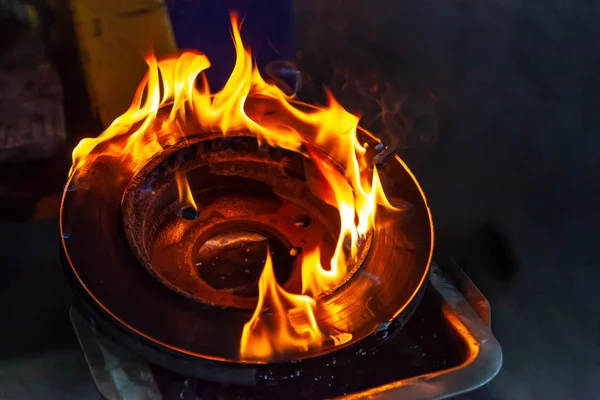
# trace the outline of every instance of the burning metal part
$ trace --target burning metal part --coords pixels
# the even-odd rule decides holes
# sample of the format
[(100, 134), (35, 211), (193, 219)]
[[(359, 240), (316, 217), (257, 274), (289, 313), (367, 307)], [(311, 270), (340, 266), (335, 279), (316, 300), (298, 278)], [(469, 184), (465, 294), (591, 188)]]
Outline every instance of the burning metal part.
[[(74, 151), (69, 187), (86, 182), (93, 187), (102, 179), (116, 183), (92, 195), (113, 211), (118, 189), (124, 191), (121, 202), (126, 237), (135, 255), (148, 272), (169, 288), (185, 297), (219, 309), (230, 308), (246, 311), (228, 317), (240, 336), (236, 362), (257, 363), (302, 359), (348, 345), (370, 334), (382, 323), (395, 318), (418, 293), (427, 272), (432, 250), (431, 218), (421, 190), (401, 159), (380, 168), (371, 167), (385, 149), (368, 133), (358, 129), (358, 118), (344, 110), (329, 93), (329, 106), (320, 109), (297, 102), (273, 84), (263, 80), (242, 43), (238, 18), (232, 13), (232, 33), (237, 60), (226, 86), (213, 96), (203, 73), (211, 64), (204, 54), (187, 51), (178, 56), (157, 61), (153, 56), (147, 58), (149, 68), (128, 111), (120, 117), (98, 138), (83, 139)], [(157, 327), (132, 317), (155, 334), (141, 334), (164, 345), (190, 353), (208, 350), (202, 343), (193, 352), (176, 346), (192, 346), (193, 339), (174, 340), (176, 328)], [(400, 176), (400, 187), (383, 187), (380, 174)], [(101, 306), (119, 321), (134, 316), (121, 306), (120, 317)], [(70, 205), (66, 190), (62, 206), (77, 210), (78, 201)], [(211, 357), (222, 360), (230, 356), (230, 349)], [(406, 201), (388, 200), (392, 198), (403, 197)]]

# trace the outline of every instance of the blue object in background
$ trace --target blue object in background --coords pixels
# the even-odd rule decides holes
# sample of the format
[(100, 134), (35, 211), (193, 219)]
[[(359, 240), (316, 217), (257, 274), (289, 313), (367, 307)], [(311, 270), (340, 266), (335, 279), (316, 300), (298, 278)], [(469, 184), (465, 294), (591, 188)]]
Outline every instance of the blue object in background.
[(213, 92), (223, 87), (235, 63), (235, 53), (231, 35), (231, 27), (229, 12), (235, 10), (243, 21), (241, 32), (245, 44), (249, 45), (261, 71), (269, 62), (277, 60), (290, 60), (295, 58), (295, 48), (293, 38), (293, 5), (291, 0), (166, 0), (176, 42), (180, 49), (195, 49), (207, 54), (212, 64), (206, 74)]

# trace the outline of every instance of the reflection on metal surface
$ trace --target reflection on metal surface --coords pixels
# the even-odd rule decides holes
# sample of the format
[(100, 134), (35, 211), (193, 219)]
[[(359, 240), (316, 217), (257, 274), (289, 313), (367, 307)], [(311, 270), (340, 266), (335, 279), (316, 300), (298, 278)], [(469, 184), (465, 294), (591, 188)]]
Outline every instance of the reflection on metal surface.
[(468, 353), (464, 363), (454, 368), (391, 383), (361, 392), (338, 398), (341, 399), (417, 399), (444, 399), (474, 390), (484, 385), (496, 376), (501, 367), (503, 358), (501, 348), (488, 325), (480, 318), (460, 292), (449, 281), (437, 265), (431, 264), (430, 283), (444, 299), (443, 312), (445, 317), (453, 329), (467, 345)]
[(447, 277), (459, 290), (471, 305), (481, 319), (489, 326), (491, 326), (491, 309), (489, 303), (483, 294), (459, 266), (453, 257), (448, 257), (443, 260), (447, 260), (443, 266), (444, 271)]
[(213, 288), (217, 289), (224, 293), (230, 293), (237, 296), (248, 297), (258, 297), (258, 281), (265, 264), (265, 255), (270, 246), (273, 257), (277, 252), (278, 263), (274, 266), (276, 279), (281, 284), (285, 283), (291, 274), (294, 259), (290, 254), (290, 250), (280, 241), (275, 238), (260, 233), (248, 231), (235, 231), (214, 235), (202, 244), (195, 256), (194, 262), (201, 279)]

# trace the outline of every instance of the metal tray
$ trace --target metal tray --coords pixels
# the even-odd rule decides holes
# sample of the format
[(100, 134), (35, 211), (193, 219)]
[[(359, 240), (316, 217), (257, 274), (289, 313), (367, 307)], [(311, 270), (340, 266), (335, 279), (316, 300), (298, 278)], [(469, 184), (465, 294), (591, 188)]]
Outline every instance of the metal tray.
[[(502, 365), (502, 350), (490, 328), (490, 310), (489, 303), (477, 288), (451, 259), (443, 263), (444, 271), (433, 262), (429, 277), (429, 288), (440, 300), (439, 305), (441, 314), (453, 337), (451, 347), (461, 348), (459, 359), (448, 363), (447, 368), (441, 368), (411, 377), (376, 384), (371, 387), (353, 390), (351, 385), (340, 394), (331, 396), (335, 391), (311, 391), (310, 398), (365, 399), (444, 399), (475, 390), (495, 377)], [(141, 358), (104, 337), (77, 307), (73, 306), (70, 312), (72, 322), (95, 383), (102, 396), (108, 399), (169, 399), (173, 395), (181, 399), (197, 399), (198, 380), (179, 377), (171, 381), (171, 388), (177, 384), (175, 391), (166, 391), (154, 368)], [(241, 389), (232, 389), (231, 398), (250, 397), (277, 397), (272, 391), (261, 393), (255, 391), (249, 394)], [(231, 389), (221, 386), (218, 390), (225, 391)], [(214, 386), (211, 393), (215, 392)]]

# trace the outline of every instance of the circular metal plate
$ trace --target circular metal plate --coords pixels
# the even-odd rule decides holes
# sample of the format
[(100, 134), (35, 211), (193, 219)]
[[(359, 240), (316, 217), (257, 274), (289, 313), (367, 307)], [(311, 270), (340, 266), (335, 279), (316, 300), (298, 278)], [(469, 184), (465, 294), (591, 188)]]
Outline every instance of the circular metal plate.
[[(122, 196), (133, 177), (132, 173), (123, 170), (115, 158), (100, 157), (80, 172), (76, 183), (71, 179), (66, 186), (61, 206), (60, 225), (63, 249), (69, 273), (92, 305), (116, 324), (142, 340), (180, 355), (195, 359), (240, 364), (238, 352), (242, 328), (251, 316), (251, 310), (213, 307), (177, 293), (149, 274), (132, 251), (123, 229), (121, 211)], [(362, 264), (349, 280), (331, 293), (318, 300), (315, 315), (318, 320), (343, 332), (352, 332), (353, 338), (343, 346), (350, 346), (375, 332), (380, 326), (400, 317), (403, 312), (413, 309), (429, 269), (433, 245), (433, 233), (431, 217), (425, 198), (414, 177), (400, 159), (396, 158), (379, 169), (385, 191), (393, 205), (401, 207), (404, 211), (387, 225), (374, 234), (368, 254)], [(319, 356), (341, 348), (330, 344), (317, 351), (299, 354), (288, 361), (298, 361)], [(375, 140), (369, 133), (360, 131), (361, 140), (375, 144)]]

